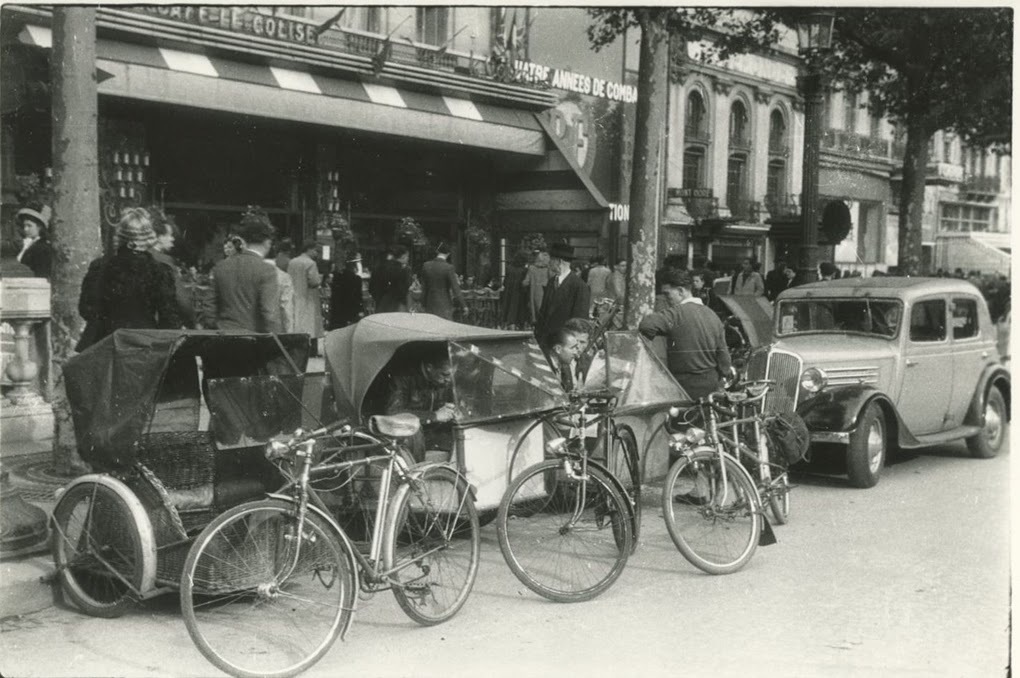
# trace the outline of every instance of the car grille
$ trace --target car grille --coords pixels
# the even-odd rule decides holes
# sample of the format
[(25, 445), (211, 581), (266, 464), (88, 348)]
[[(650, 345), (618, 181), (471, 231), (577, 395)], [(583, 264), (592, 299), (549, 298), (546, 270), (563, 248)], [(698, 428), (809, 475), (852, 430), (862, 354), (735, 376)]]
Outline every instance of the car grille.
[(773, 349), (767, 353), (759, 352), (753, 355), (748, 364), (747, 373), (749, 379), (759, 379), (766, 378), (775, 382), (766, 396), (765, 412), (778, 413), (795, 411), (798, 399), (800, 377), (802, 370), (802, 361), (798, 355), (778, 349)]

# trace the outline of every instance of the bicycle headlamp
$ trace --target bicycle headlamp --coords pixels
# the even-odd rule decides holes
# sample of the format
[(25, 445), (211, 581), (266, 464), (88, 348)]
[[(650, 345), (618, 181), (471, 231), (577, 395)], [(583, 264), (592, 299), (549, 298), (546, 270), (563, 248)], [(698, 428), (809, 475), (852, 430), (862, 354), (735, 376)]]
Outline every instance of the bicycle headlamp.
[(272, 440), (266, 444), (264, 453), (267, 460), (272, 460), (284, 457), (289, 451), (289, 445), (277, 440)]
[(567, 439), (563, 437), (558, 437), (547, 442), (545, 448), (547, 453), (551, 455), (559, 454), (564, 452)]
[(684, 434), (684, 436), (687, 442), (692, 445), (699, 445), (704, 443), (706, 439), (706, 431), (700, 428), (691, 426)]
[(827, 383), (827, 376), (822, 370), (812, 367), (807, 369), (802, 373), (800, 381), (801, 388), (811, 393), (816, 393), (824, 388)]

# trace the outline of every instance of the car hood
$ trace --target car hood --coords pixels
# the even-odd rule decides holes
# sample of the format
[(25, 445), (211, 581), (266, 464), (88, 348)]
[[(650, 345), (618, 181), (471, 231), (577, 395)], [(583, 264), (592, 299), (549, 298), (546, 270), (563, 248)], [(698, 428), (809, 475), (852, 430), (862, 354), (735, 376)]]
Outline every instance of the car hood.
[(898, 343), (894, 340), (857, 336), (850, 334), (817, 333), (784, 338), (774, 343), (773, 347), (792, 352), (800, 356), (803, 361), (803, 368), (815, 367), (826, 371), (831, 385), (870, 384), (883, 391), (888, 388), (898, 353)]

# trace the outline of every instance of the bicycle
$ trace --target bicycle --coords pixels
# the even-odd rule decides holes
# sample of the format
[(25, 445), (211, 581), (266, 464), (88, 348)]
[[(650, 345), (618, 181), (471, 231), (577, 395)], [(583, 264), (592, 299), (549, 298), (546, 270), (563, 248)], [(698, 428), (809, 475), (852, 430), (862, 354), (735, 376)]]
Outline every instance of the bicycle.
[[(287, 479), (285, 485), (266, 499), (248, 502), (221, 514), (202, 531), (189, 553), (181, 579), (181, 604), (188, 632), (203, 655), (217, 667), (234, 676), (290, 677), (314, 665), (351, 626), (359, 588), (365, 595), (390, 588), (403, 612), (422, 626), (448, 621), (464, 604), (476, 579), (480, 548), (478, 518), (468, 484), (457, 470), (446, 464), (409, 465), (398, 440), (416, 432), (420, 422), (411, 415), (371, 418), (370, 434), (340, 423), (269, 444), (265, 453)], [(314, 485), (335, 480), (334, 493), (370, 469), (378, 471), (378, 488), (366, 551), (355, 547)]]
[[(670, 537), (678, 549), (693, 565), (710, 574), (727, 574), (739, 570), (750, 560), (759, 544), (774, 543), (775, 539), (764, 513), (764, 503), (768, 502), (774, 512), (787, 516), (789, 487), (785, 471), (773, 480), (768, 456), (769, 444), (763, 426), (766, 419), (759, 408), (768, 390), (768, 383), (756, 382), (743, 385), (740, 391), (717, 391), (699, 400), (696, 406), (683, 412), (676, 408), (670, 410), (671, 422), (682, 418), (684, 424), (691, 424), (692, 415), (700, 414), (708, 430), (691, 425), (682, 433), (671, 434), (671, 448), (681, 455), (667, 473), (662, 495), (663, 514)], [(740, 426), (752, 425), (756, 450), (752, 450), (740, 437)], [(759, 485), (740, 461), (741, 456), (750, 460), (762, 481)], [(741, 417), (737, 410), (721, 406), (718, 401), (753, 409), (751, 416)]]
[[(618, 479), (602, 464), (593, 458), (585, 442), (584, 428), (592, 424), (587, 419), (589, 406), (599, 410), (599, 416), (607, 416), (610, 424), (616, 396), (611, 390), (571, 394), (571, 406), (565, 416), (574, 422), (570, 436), (553, 438), (545, 445), (548, 458), (525, 469), (512, 481), (501, 499), (497, 520), (497, 534), (504, 559), (517, 578), (532, 591), (555, 602), (574, 602), (588, 600), (606, 591), (619, 577), (636, 542), (634, 536), (640, 511)], [(610, 436), (611, 425), (601, 424), (603, 442)]]

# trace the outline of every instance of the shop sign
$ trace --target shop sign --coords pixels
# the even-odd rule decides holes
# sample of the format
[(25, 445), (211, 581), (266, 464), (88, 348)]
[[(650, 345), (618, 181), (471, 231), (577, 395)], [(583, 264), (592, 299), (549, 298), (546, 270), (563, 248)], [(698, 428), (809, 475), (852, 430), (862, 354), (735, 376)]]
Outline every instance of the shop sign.
[(534, 84), (542, 83), (552, 88), (624, 103), (635, 103), (637, 99), (637, 87), (623, 84), (521, 60), (517, 60), (515, 64), (516, 68), (516, 80)]
[(136, 11), (202, 26), (207, 26), (244, 34), (305, 44), (317, 44), (318, 36), (314, 26), (302, 22), (279, 16), (271, 16), (242, 7), (181, 5), (167, 6), (163, 5), (152, 5), (136, 8)]
[(707, 188), (698, 187), (694, 188), (668, 188), (668, 197), (672, 198), (691, 199), (702, 199), (714, 197), (712, 188)]
[(609, 219), (613, 222), (618, 222), (629, 221), (629, 204), (622, 204), (609, 202), (609, 208), (610, 212)]

